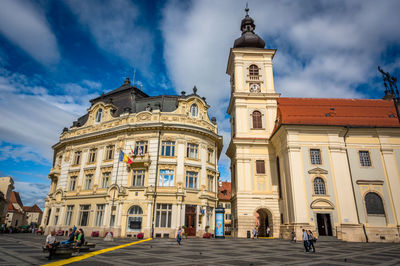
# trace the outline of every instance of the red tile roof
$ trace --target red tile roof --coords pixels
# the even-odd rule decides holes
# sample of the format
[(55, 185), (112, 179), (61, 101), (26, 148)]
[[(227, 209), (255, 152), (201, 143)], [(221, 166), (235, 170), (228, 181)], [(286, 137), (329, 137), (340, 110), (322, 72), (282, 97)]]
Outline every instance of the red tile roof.
[(231, 198), (231, 182), (219, 182), (218, 187), (218, 199), (221, 200), (230, 200)]
[(12, 193), (10, 199), (10, 203), (18, 203), (21, 207), (22, 209), (23, 205), (23, 204), (20, 197), (19, 192), (12, 191)]
[(393, 101), (389, 101), (376, 99), (343, 99), (321, 98), (283, 98), (278, 98), (278, 121), (275, 130), (282, 124), (289, 125), (330, 125), (360, 127), (387, 127), (391, 128), (400, 127)]
[(42, 213), (42, 211), (36, 204), (32, 206), (25, 206), (23, 207), (24, 211), (29, 212), (37, 212)]

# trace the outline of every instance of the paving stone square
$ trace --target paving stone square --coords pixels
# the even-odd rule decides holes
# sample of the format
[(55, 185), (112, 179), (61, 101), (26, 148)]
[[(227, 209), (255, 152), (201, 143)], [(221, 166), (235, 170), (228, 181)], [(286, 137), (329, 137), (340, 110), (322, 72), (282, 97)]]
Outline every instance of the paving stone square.
[[(400, 243), (352, 243), (337, 241), (317, 241), (316, 246), (316, 253), (305, 253), (302, 242), (294, 243), (284, 240), (261, 239), (257, 240), (249, 239), (236, 239), (230, 238), (222, 240), (192, 238), (194, 239), (184, 239), (180, 247), (174, 239), (156, 239), (111, 251), (69, 264), (70, 265), (158, 265), (269, 265), (400, 265)], [(5, 234), (0, 236), (0, 265), (42, 265), (50, 262), (46, 259), (47, 253), (43, 253), (41, 247), (45, 241), (45, 236), (38, 236), (30, 234)], [(104, 242), (102, 238), (88, 238), (89, 242), (97, 243), (94, 251), (136, 241), (135, 239), (116, 239), (112, 242)]]

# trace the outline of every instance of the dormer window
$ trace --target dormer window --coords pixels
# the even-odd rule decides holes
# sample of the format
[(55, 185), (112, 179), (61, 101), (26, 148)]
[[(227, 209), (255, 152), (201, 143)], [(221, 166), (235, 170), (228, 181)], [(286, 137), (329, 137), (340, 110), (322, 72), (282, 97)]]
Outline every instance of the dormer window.
[(258, 66), (254, 65), (250, 65), (249, 70), (249, 74), (250, 78), (255, 77), (257, 77), (258, 80), (259, 70)]
[(196, 104), (192, 104), (190, 108), (190, 112), (192, 117), (197, 117), (198, 113), (198, 108)]
[(96, 116), (96, 123), (99, 123), (101, 121), (102, 117), (102, 113), (103, 113), (101, 108), (97, 111)]

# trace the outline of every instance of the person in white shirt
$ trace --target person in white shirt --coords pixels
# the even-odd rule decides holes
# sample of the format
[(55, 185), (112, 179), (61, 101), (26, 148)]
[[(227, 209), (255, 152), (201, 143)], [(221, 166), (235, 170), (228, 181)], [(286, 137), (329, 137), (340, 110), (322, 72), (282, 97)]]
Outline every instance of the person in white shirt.
[(49, 254), (48, 259), (51, 260), (53, 255), (54, 255), (56, 249), (59, 245), (60, 243), (56, 240), (55, 231), (53, 230), (46, 238), (46, 246), (49, 252)]

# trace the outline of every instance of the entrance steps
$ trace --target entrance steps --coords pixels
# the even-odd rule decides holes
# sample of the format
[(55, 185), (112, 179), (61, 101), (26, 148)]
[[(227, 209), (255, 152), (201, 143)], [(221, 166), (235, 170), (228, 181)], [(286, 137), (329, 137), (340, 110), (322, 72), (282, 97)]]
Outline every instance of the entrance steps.
[(338, 242), (343, 241), (338, 239), (334, 236), (319, 236), (318, 238), (318, 242)]

